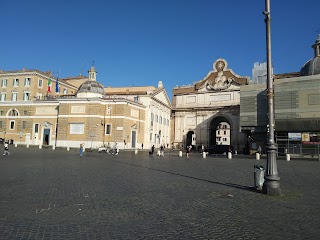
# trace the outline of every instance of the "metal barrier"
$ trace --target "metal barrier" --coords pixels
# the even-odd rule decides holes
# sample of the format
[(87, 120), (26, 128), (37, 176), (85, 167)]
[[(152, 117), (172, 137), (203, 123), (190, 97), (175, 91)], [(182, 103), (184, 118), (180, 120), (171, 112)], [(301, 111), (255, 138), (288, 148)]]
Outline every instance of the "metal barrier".
[(277, 142), (278, 151), (277, 152), (278, 155), (284, 155), (288, 154), (304, 156), (304, 155), (319, 156), (320, 154), (320, 145), (318, 144), (296, 144), (288, 142), (280, 141), (281, 142)]

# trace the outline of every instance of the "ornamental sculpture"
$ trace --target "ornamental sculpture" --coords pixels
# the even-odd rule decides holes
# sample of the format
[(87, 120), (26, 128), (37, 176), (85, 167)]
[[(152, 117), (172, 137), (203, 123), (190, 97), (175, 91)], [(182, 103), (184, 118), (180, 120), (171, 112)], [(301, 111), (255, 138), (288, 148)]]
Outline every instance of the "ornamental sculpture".
[(220, 60), (215, 63), (215, 68), (217, 72), (217, 76), (214, 79), (208, 80), (206, 87), (209, 90), (223, 90), (229, 88), (233, 80), (232, 78), (228, 78), (228, 80), (224, 74), (224, 70), (226, 67), (226, 62), (222, 60)]

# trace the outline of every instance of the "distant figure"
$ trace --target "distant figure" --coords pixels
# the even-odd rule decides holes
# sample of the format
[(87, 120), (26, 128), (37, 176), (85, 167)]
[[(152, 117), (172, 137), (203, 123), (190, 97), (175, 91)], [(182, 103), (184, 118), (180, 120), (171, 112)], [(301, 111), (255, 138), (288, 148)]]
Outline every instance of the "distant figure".
[(3, 155), (9, 155), (10, 154), (9, 150), (9, 146), (8, 142), (5, 142), (4, 145), (4, 151)]
[(82, 157), (83, 153), (83, 146), (84, 145), (80, 144), (80, 157)]
[(205, 149), (204, 150), (204, 145), (202, 143), (201, 149), (201, 153), (203, 153)]
[(160, 147), (160, 156), (164, 156), (164, 146), (162, 144)]
[(142, 150), (144, 146), (143, 142), (141, 146), (142, 146)]
[(152, 145), (150, 155), (153, 155), (154, 153), (154, 149), (155, 149), (154, 145)]
[(113, 153), (112, 154), (118, 155), (119, 151), (118, 153), (118, 146), (116, 142), (113, 149)]
[(187, 158), (189, 158), (190, 153), (192, 146), (190, 145), (188, 145), (186, 149)]
[(262, 149), (260, 145), (259, 146), (258, 148), (258, 152), (261, 156), (262, 153)]

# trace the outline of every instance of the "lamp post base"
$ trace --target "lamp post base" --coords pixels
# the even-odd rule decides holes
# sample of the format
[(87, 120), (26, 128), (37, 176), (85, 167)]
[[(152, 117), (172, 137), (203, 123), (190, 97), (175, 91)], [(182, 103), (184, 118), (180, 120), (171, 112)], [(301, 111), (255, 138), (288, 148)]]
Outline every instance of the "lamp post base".
[(265, 179), (266, 181), (264, 182), (262, 190), (264, 194), (270, 195), (273, 196), (280, 196), (282, 195), (280, 187), (280, 181), (279, 183), (280, 178), (278, 177), (272, 176), (271, 178), (273, 179), (268, 178), (268, 176), (266, 176)]

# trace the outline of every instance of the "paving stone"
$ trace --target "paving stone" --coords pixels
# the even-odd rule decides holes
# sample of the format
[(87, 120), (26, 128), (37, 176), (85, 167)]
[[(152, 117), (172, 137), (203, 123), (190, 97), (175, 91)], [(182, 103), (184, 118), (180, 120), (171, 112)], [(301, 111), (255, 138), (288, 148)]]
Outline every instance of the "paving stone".
[(10, 157), (0, 157), (0, 239), (153, 239), (318, 239), (320, 220), (320, 189), (318, 185), (320, 178), (320, 165), (319, 161), (295, 160), (288, 162), (281, 159), (277, 160), (283, 196), (279, 197), (266, 196), (253, 189), (253, 168), (254, 164), (265, 165), (266, 159), (258, 161), (251, 157), (238, 155), (232, 158), (209, 156), (205, 159), (194, 153), (189, 159), (179, 158), (177, 154), (167, 154), (163, 157), (152, 157), (140, 150), (138, 156), (131, 152), (120, 151), (118, 156), (94, 152), (87, 153), (80, 159), (76, 152), (50, 149), (29, 149), (18, 147), (12, 149)]

